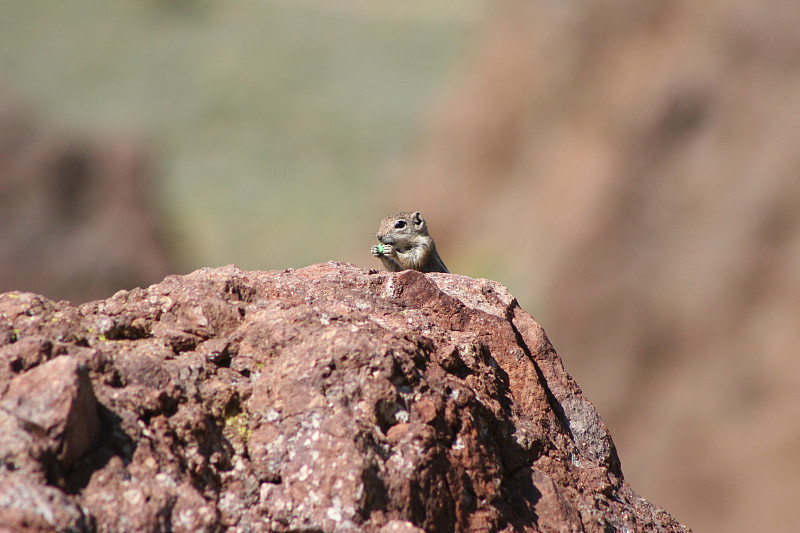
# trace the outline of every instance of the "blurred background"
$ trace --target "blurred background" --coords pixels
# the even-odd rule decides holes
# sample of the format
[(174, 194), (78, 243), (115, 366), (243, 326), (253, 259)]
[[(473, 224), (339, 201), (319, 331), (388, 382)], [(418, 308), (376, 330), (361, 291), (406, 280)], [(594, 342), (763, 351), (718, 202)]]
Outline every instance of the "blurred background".
[(451, 272), (500, 280), (542, 324), (562, 358), (612, 430), (627, 480), (640, 493), (698, 532), (795, 531), (800, 480), (800, 36), (800, 4), (794, 0), (641, 0), (365, 1), (171, 0), (40, 2), (0, 1), (0, 290), (29, 290), (79, 303), (197, 268), (235, 263), (244, 269), (282, 269), (335, 259), (378, 268), (368, 252), (381, 217), (398, 210), (422, 210)]

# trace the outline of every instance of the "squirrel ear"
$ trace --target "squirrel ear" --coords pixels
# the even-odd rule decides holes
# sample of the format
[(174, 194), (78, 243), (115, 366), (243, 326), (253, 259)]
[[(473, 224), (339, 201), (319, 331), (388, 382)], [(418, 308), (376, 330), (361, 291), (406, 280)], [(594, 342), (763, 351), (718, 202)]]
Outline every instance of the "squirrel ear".
[(419, 211), (418, 211), (413, 214), (413, 219), (416, 225), (421, 225), (424, 223), (424, 219)]

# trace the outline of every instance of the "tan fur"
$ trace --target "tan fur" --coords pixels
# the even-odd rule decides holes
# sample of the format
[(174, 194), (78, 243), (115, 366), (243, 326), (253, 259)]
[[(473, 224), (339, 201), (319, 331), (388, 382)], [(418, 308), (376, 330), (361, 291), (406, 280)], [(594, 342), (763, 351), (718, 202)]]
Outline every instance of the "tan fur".
[(435, 243), (428, 233), (427, 225), (420, 212), (398, 212), (383, 219), (376, 237), (382, 245), (382, 252), (379, 245), (373, 246), (371, 250), (372, 255), (380, 259), (388, 271), (397, 271), (411, 269), (423, 272), (449, 272), (436, 251)]

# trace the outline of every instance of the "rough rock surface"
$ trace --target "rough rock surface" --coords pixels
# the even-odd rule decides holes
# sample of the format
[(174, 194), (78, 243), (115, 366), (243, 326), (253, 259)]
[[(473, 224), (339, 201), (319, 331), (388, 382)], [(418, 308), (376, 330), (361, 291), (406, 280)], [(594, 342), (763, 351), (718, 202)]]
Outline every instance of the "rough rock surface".
[(448, 274), (370, 272), (347, 264), (327, 263), (296, 270), (248, 273), (232, 266), (170, 277), (146, 289), (123, 290), (107, 300), (75, 307), (30, 293), (0, 294), (0, 523), (18, 531), (377, 531), (381, 532), (462, 531), (600, 532), (617, 531), (688, 531), (667, 513), (636, 495), (624, 479), (611, 437), (594, 409), (565, 371), (542, 329), (499, 283)]

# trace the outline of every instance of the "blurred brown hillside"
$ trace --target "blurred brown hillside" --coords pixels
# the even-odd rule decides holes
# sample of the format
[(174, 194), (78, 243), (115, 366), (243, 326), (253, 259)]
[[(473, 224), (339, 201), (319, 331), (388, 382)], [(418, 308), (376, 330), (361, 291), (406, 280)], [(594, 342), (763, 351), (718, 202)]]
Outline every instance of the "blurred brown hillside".
[(423, 154), (393, 180), (406, 180), (404, 202), (426, 212), (447, 264), (456, 271), (475, 275), (495, 271), (540, 319), (567, 366), (608, 423), (619, 449), (624, 473), (633, 486), (695, 530), (727, 532), (795, 531), (800, 479), (800, 223), (800, 3), (794, 1), (682, 0), (595, 2), (503, 2), (475, 49), (474, 65), (434, 119)]
[(18, 101), (0, 92), (0, 292), (15, 290), (31, 291), (79, 303), (107, 296), (117, 291), (156, 282), (174, 270), (174, 264), (162, 238), (149, 189), (147, 163), (139, 148), (132, 141), (85, 138), (44, 125)]

